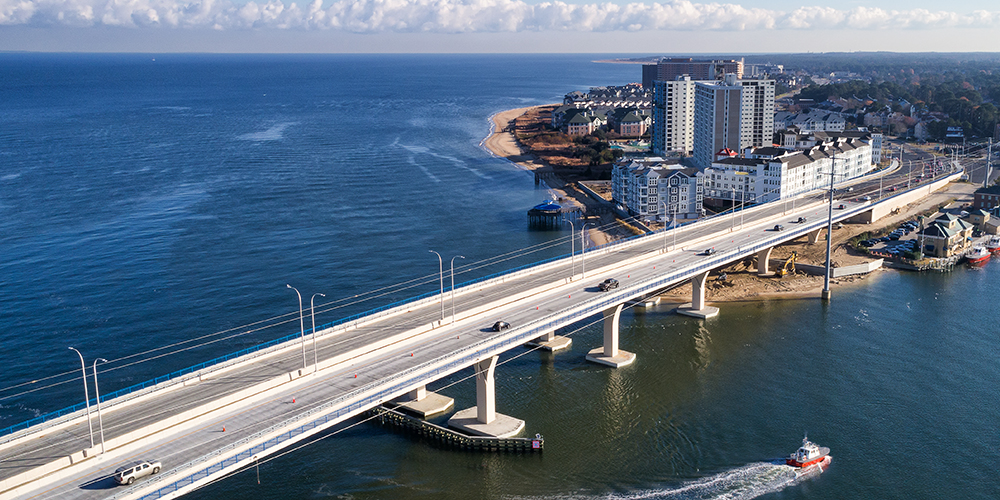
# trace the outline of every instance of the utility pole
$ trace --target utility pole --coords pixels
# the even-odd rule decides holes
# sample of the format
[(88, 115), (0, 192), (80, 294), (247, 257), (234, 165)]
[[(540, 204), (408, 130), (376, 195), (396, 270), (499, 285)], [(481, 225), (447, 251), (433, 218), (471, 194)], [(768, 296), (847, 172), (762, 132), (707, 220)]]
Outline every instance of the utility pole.
[(832, 245), (832, 224), (833, 202), (836, 154), (832, 158), (830, 178), (829, 201), (827, 235), (827, 250), (824, 287), (822, 291), (821, 296), (824, 301), (830, 301), (832, 296), (830, 288), (831, 263)]

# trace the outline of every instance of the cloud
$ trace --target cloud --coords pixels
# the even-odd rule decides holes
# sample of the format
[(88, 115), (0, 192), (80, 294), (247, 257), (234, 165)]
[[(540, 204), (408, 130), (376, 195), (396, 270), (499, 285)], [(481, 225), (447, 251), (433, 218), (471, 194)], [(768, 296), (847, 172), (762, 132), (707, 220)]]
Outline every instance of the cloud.
[(688, 0), (671, 0), (661, 3), (632, 3), (621, 5), (610, 3), (570, 4), (559, 1), (548, 1), (534, 5), (518, 0), (335, 0), (325, 6), (321, 0), (300, 4), (293, 1), (271, 0), (238, 4), (228, 0), (0, 0), (0, 25), (122, 26), (126, 27), (201, 28), (220, 30), (266, 29), (333, 30), (354, 33), (482, 33), (562, 31), (590, 32), (679, 30), (684, 31), (706, 30), (717, 31), (844, 29), (877, 30), (891, 29), (994, 28), (1000, 26), (1000, 12), (978, 11), (967, 14), (919, 9), (897, 11), (871, 7), (840, 9), (829, 7), (803, 7), (787, 12), (722, 3), (695, 3)]

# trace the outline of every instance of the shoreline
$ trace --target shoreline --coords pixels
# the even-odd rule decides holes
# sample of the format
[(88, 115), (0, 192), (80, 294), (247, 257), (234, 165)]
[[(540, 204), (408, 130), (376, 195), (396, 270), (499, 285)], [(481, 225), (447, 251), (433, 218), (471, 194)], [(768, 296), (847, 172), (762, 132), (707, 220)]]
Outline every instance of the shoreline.
[[(757, 277), (754, 266), (749, 265), (749, 258), (718, 269), (735, 278), (725, 285), (713, 283), (707, 290), (706, 303), (755, 302), (765, 300), (819, 298), (823, 287), (822, 277), (797, 273), (785, 278)], [(870, 256), (858, 254), (846, 244), (854, 235), (895, 225), (945, 201), (954, 202), (971, 201), (973, 189), (961, 183), (954, 183), (907, 206), (897, 214), (886, 217), (870, 225), (848, 224), (833, 233), (834, 249), (832, 257), (835, 268), (873, 260)], [(518, 167), (533, 173), (551, 167), (522, 146), (509, 128), (515, 119), (534, 109), (553, 104), (545, 104), (496, 112), (490, 118), (492, 125), (489, 135), (480, 143), (492, 156), (507, 159)], [(793, 251), (797, 252), (802, 263), (819, 264), (825, 259), (825, 245), (811, 245), (798, 240), (776, 247), (772, 260), (787, 258)], [(555, 176), (542, 181), (554, 199), (585, 207), (596, 202), (587, 195)], [(664, 302), (690, 302), (690, 283), (658, 294)], [(830, 284), (831, 290), (862, 281), (885, 269), (884, 267), (870, 273), (832, 280)], [(600, 245), (617, 238), (618, 234), (610, 234), (597, 229), (590, 229), (587, 234), (595, 244)], [(616, 215), (609, 214), (601, 217), (602, 227), (617, 221)]]

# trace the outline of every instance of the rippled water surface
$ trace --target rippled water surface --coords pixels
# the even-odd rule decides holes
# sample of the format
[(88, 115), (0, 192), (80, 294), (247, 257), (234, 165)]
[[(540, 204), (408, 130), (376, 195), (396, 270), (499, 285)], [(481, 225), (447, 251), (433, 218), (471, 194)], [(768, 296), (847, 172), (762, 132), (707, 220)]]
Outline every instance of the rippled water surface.
[[(480, 148), (492, 114), (503, 109), (559, 101), (567, 91), (640, 80), (639, 66), (594, 63), (590, 56), (254, 56), (0, 54), (0, 326), (3, 387), (0, 426), (10, 425), (82, 401), (77, 384), (64, 383), (80, 365), (68, 346), (112, 360), (100, 386), (111, 391), (297, 331), (297, 298), (284, 284), (328, 295), (317, 303), (317, 324), (437, 289), (437, 258), (427, 250), (468, 257), (469, 263), (555, 240), (566, 232), (526, 232), (525, 210), (547, 197), (530, 176)], [(573, 336), (573, 349), (553, 355), (514, 349), (497, 370), (498, 411), (527, 420), (527, 432), (547, 438), (543, 455), (496, 455), (449, 451), (364, 423), (329, 434), (306, 447), (188, 495), (191, 499), (442, 498), (578, 499), (867, 498), (889, 499), (1000, 498), (1000, 486), (990, 465), (1000, 458), (996, 295), (1000, 261), (981, 269), (922, 275), (888, 272), (836, 290), (831, 304), (810, 300), (725, 304), (719, 317), (704, 322), (672, 315), (669, 306), (623, 313), (621, 346), (639, 355), (633, 366), (615, 371), (584, 362), (584, 354), (601, 343), (600, 325), (582, 323), (562, 333)], [(800, 480), (774, 460), (794, 450), (805, 432), (835, 456), (826, 473)], [(568, 252), (562, 245), (463, 270), (462, 281)], [(474, 405), (474, 384), (464, 372), (432, 385), (464, 407)], [(234, 337), (130, 366), (163, 352), (134, 355), (232, 328)], [(432, 278), (368, 302), (333, 307), (329, 302), (416, 278)], [(291, 323), (258, 330), (249, 324), (288, 314)]]

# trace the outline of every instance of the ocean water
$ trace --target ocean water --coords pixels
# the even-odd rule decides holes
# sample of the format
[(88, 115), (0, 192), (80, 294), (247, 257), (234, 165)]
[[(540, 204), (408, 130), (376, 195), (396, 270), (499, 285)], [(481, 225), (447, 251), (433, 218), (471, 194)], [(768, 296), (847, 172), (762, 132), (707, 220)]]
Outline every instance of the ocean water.
[[(569, 252), (564, 231), (528, 232), (524, 212), (549, 194), (526, 173), (481, 149), (494, 112), (560, 100), (565, 92), (640, 80), (639, 66), (595, 63), (596, 55), (239, 56), (203, 55), (66, 55), (0, 54), (0, 374), (0, 427), (81, 402), (77, 357), (67, 347), (110, 360), (100, 378), (103, 393), (297, 331), (297, 297), (285, 283), (302, 290), (306, 311), (315, 292), (317, 325), (438, 288), (437, 259), (429, 249), (456, 260), (459, 282)], [(833, 301), (787, 300), (725, 304), (719, 317), (706, 322), (672, 315), (668, 306), (623, 314), (621, 347), (639, 355), (630, 368), (611, 370), (583, 362), (585, 352), (601, 343), (600, 325), (584, 322), (562, 332), (574, 338), (572, 349), (555, 355), (513, 350), (497, 370), (498, 411), (526, 420), (528, 434), (543, 433), (547, 448), (541, 456), (452, 452), (361, 421), (329, 433), (305, 447), (188, 495), (193, 499), (441, 498), (596, 499), (876, 498), (881, 499), (1000, 498), (1000, 484), (989, 466), (1000, 457), (997, 326), (998, 262), (981, 269), (919, 275), (887, 271), (835, 290)], [(832, 449), (833, 465), (819, 476), (799, 480), (775, 460), (796, 449), (803, 434)], [(474, 404), (474, 384), (462, 373), (432, 385), (464, 407)]]

